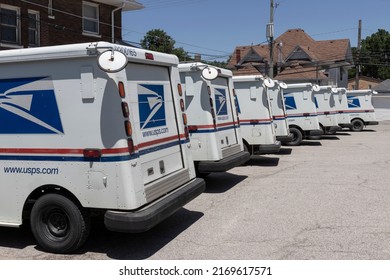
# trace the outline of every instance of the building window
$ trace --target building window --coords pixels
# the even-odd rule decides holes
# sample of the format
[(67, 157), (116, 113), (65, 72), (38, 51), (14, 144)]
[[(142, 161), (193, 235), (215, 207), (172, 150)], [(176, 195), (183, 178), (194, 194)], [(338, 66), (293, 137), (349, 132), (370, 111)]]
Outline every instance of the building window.
[(55, 17), (53, 13), (53, 5), (52, 0), (49, 0), (48, 3), (48, 17), (51, 19), (55, 19)]
[(40, 27), (39, 20), (39, 12), (29, 10), (28, 13), (28, 20), (29, 18), (28, 27), (28, 32), (29, 46), (32, 47), (36, 47), (40, 45), (39, 36), (39, 31)]
[(20, 13), (19, 8), (6, 5), (0, 5), (0, 38), (2, 43), (15, 44), (20, 44), (20, 36), (19, 38), (20, 30), (19, 32), (20, 24)]
[(83, 2), (83, 32), (96, 35), (99, 34), (99, 7), (98, 5), (93, 3)]

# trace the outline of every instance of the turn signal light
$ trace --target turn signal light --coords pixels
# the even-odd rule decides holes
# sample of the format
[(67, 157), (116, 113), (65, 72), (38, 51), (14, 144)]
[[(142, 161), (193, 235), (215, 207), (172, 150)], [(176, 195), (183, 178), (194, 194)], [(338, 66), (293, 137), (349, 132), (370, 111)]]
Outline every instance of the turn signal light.
[(183, 120), (184, 125), (187, 125), (187, 117), (185, 113), (182, 114)]
[(118, 85), (119, 94), (121, 98), (125, 98), (125, 89), (124, 84), (123, 82), (119, 82)]
[(181, 84), (179, 84), (177, 85), (179, 97), (180, 96), (184, 95), (183, 94), (182, 88)]

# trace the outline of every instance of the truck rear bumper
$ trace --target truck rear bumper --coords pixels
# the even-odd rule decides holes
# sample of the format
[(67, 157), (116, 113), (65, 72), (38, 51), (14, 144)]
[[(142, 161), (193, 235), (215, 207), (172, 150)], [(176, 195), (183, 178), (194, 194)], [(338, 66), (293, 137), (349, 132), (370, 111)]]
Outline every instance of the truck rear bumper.
[(339, 122), (339, 126), (343, 128), (352, 128), (352, 124), (350, 123), (344, 123), (340, 124)]
[(280, 141), (276, 141), (274, 144), (260, 145), (259, 145), (257, 150), (255, 149), (254, 148), (253, 153), (254, 155), (267, 154), (276, 153), (280, 151), (281, 146), (281, 142)]
[(106, 228), (112, 231), (123, 232), (131, 232), (131, 233), (147, 231), (180, 209), (186, 204), (199, 195), (205, 190), (205, 184), (204, 180), (200, 178), (196, 178), (196, 179), (169, 194), (161, 198), (152, 204), (133, 212), (127, 211), (120, 211), (110, 210), (106, 211), (104, 221)]
[(197, 169), (198, 173), (224, 172), (230, 169), (240, 165), (246, 162), (250, 159), (250, 155), (249, 152), (243, 151), (240, 152), (235, 154), (221, 160), (217, 161), (201, 161), (197, 163)]
[(321, 136), (323, 133), (324, 132), (320, 129), (315, 129), (317, 130), (313, 130), (305, 131), (306, 136)]
[(325, 127), (326, 132), (332, 132), (330, 133), (340, 131), (343, 129), (339, 126), (331, 126), (329, 127)]
[(284, 143), (291, 142), (293, 140), (293, 136), (290, 132), (289, 135), (277, 136), (276, 135), (276, 140), (281, 141), (279, 142)]
[(369, 121), (365, 122), (365, 125), (377, 125), (380, 123), (377, 121)]

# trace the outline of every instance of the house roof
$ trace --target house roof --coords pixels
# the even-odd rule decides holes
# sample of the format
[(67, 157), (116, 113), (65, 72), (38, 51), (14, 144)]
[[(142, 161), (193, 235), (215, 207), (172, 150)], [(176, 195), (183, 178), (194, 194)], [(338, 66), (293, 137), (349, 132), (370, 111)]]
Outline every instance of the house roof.
[[(316, 65), (320, 67), (326, 68), (337, 63), (339, 65), (349, 65), (353, 63), (351, 48), (349, 39), (328, 40), (316, 41), (311, 37), (302, 29), (290, 29), (285, 32), (275, 39), (274, 58), (275, 63), (279, 62), (288, 67), (292, 63), (299, 61), (305, 64), (309, 61), (313, 66)], [(263, 59), (263, 63), (269, 62), (269, 46), (268, 45), (242, 46), (237, 46), (231, 58), (228, 63), (228, 68), (233, 69), (237, 67), (236, 73), (243, 71), (241, 67), (247, 63), (255, 62), (245, 59), (255, 57), (254, 52)], [(287, 77), (286, 73), (290, 73), (294, 76), (298, 74), (295, 67), (285, 72), (285, 78)], [(305, 68), (305, 72), (309, 72), (310, 68)], [(316, 71), (317, 67), (311, 67)]]
[(390, 93), (390, 79), (386, 79), (386, 80), (377, 85), (378, 86), (373, 87), (373, 91), (374, 90), (380, 93)]
[(304, 67), (301, 65), (297, 65), (293, 67), (289, 67), (280, 72), (275, 78), (277, 80), (281, 80), (281, 81), (285, 80), (294, 81), (292, 80), (303, 81), (305, 80), (308, 81), (326, 80), (329, 78), (321, 72), (318, 68), (314, 67)]

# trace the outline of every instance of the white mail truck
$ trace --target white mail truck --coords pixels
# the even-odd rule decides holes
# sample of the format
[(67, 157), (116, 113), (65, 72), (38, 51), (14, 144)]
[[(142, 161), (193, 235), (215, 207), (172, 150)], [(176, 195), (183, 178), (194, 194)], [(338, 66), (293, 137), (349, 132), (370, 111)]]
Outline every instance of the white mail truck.
[(286, 89), (288, 85), (283, 82), (277, 80), (273, 80), (273, 86), (271, 82), (267, 87), (267, 92), (269, 97), (271, 112), (273, 118), (273, 122), (275, 127), (276, 140), (280, 141), (282, 144), (289, 142), (293, 139), (293, 135), (290, 133), (289, 126), (287, 120), (287, 115), (285, 102), (283, 94), (284, 89)]
[(320, 86), (318, 91), (313, 91), (316, 108), (319, 120), (320, 126), (324, 134), (333, 134), (342, 129), (338, 124), (336, 107), (335, 106), (335, 101), (332, 95), (338, 91), (332, 86)]
[(372, 104), (372, 95), (378, 93), (370, 89), (365, 90), (347, 90), (348, 112), (350, 116), (351, 120), (351, 124), (350, 129), (353, 131), (361, 131), (365, 126), (372, 125), (378, 125), (379, 122), (376, 119), (375, 110)]
[(338, 125), (343, 128), (350, 128), (352, 127), (351, 122), (351, 120), (349, 112), (347, 96), (346, 92), (346, 88), (336, 88), (336, 90), (333, 94), (333, 98), (335, 102), (335, 105), (337, 113), (337, 117)]
[(178, 66), (182, 85), (185, 96), (185, 103), (188, 120), (188, 126), (190, 137), (191, 149), (197, 172), (202, 176), (214, 172), (223, 172), (240, 165), (249, 160), (250, 154), (244, 150), (239, 121), (232, 77), (232, 71), (215, 67), (199, 62), (193, 63), (182, 63)]
[(257, 75), (250, 75), (248, 76), (234, 76), (233, 79), (236, 95), (238, 101), (239, 107), (240, 126), (245, 147), (252, 155), (275, 153), (279, 152), (281, 145), (280, 141), (276, 140), (275, 129), (271, 112), (269, 97), (267, 91), (267, 85), (274, 86), (274, 83), (272, 79), (265, 79), (261, 76)]
[(27, 222), (31, 224), (31, 230), (39, 245), (45, 250), (56, 253), (69, 253), (84, 244), (90, 230), (90, 218), (92, 214), (100, 216), (109, 230), (124, 232), (140, 232), (148, 230), (172, 214), (205, 190), (204, 179), (196, 178), (189, 142), (184, 104), (184, 95), (181, 88), (176, 56), (102, 42), (2, 51), (0, 51), (0, 226), (18, 227)]
[(288, 87), (284, 91), (284, 96), (287, 114), (287, 120), (289, 125), (290, 131), (293, 135), (293, 140), (285, 145), (295, 146), (299, 145), (302, 141), (305, 138), (322, 135), (322, 131), (320, 128), (319, 121), (315, 104), (313, 91), (318, 91), (318, 86), (310, 83), (301, 83), (297, 84), (288, 84)]

